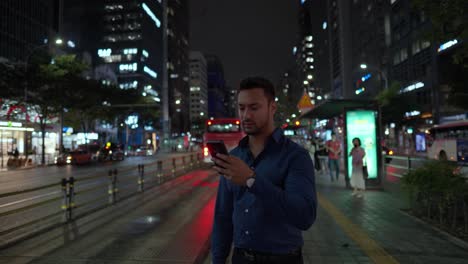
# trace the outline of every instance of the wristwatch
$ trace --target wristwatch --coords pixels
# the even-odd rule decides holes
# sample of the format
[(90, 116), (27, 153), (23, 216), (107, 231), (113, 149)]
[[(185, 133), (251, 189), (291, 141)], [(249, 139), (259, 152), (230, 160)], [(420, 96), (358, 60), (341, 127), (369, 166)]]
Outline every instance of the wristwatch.
[(256, 175), (254, 171), (253, 175), (247, 178), (246, 183), (247, 187), (250, 188), (252, 187), (255, 181), (255, 177)]

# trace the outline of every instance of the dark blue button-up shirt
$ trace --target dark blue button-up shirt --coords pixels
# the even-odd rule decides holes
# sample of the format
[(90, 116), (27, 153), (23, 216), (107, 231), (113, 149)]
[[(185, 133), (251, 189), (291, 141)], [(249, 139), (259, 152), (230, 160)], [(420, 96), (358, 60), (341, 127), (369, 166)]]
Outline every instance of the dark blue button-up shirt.
[(306, 230), (312, 225), (316, 217), (316, 196), (314, 174), (314, 167), (308, 151), (284, 136), (282, 129), (276, 129), (268, 140), (263, 151), (254, 159), (248, 145), (248, 136), (241, 140), (238, 147), (232, 150), (230, 154), (238, 157), (255, 170), (256, 176), (254, 184), (251, 188), (235, 185), (223, 177), (220, 178), (218, 193), (216, 202), (212, 240), (213, 263), (225, 263), (233, 242), (235, 247), (270, 253), (286, 253), (299, 248), (303, 245), (301, 230)]

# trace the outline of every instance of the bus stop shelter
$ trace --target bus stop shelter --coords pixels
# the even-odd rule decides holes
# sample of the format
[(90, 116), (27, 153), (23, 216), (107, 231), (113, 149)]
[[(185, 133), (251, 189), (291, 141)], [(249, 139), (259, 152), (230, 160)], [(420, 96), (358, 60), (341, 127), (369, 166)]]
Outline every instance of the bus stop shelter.
[(338, 99), (328, 99), (317, 105), (312, 109), (302, 114), (298, 119), (328, 119), (340, 116), (343, 116), (344, 120), (343, 149), (342, 155), (344, 167), (344, 173), (347, 187), (350, 187), (351, 167), (351, 160), (349, 154), (353, 146), (351, 141), (355, 137), (359, 137), (366, 152), (365, 162), (369, 175), (366, 181), (366, 187), (376, 187), (380, 186), (383, 173), (383, 168), (381, 144), (381, 119), (380, 110), (376, 101), (372, 100)]

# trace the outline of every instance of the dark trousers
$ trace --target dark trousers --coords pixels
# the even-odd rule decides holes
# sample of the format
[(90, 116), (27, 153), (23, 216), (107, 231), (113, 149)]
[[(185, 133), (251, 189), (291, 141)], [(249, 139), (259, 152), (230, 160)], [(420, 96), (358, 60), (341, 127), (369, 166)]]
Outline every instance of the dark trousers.
[(254, 252), (241, 249), (235, 248), (232, 257), (232, 264), (303, 264), (303, 258), (301, 250), (297, 253), (293, 254), (278, 255), (259, 253)]

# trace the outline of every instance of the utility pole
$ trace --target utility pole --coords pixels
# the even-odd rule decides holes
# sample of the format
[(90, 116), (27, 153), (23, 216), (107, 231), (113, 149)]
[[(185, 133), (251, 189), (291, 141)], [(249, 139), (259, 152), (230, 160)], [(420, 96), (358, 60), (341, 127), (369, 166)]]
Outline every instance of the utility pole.
[(167, 8), (168, 0), (163, 0), (163, 11), (162, 9), (163, 17), (163, 25), (162, 29), (163, 43), (163, 64), (162, 71), (163, 69), (162, 80), (162, 103), (163, 125), (162, 123), (163, 131), (163, 140), (169, 140), (170, 134), (170, 130), (169, 107), (169, 98), (168, 75), (168, 35), (167, 37), (168, 21)]

